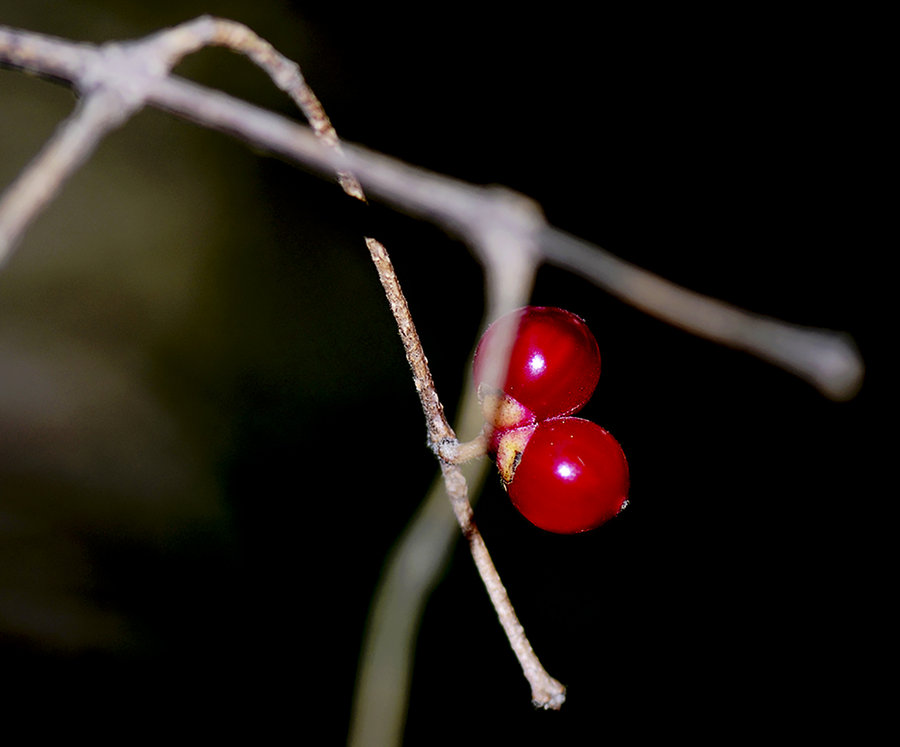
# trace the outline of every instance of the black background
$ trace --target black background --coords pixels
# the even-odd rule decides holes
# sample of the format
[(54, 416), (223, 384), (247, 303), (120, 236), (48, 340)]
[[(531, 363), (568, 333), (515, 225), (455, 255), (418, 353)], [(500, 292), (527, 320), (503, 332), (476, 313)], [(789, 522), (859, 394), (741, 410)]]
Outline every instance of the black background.
[[(843, 731), (858, 742), (882, 709), (878, 672), (888, 664), (882, 629), (891, 555), (881, 533), (894, 486), (876, 482), (884, 440), (876, 414), (889, 419), (882, 351), (889, 303), (877, 289), (889, 244), (876, 228), (887, 201), (876, 183), (884, 168), (881, 18), (751, 9), (705, 12), (555, 5), (537, 12), (458, 6), (442, 11), (295, 3), (160, 3), (153, 8), (99, 2), (0, 4), (0, 23), (91, 41), (136, 37), (207, 11), (244, 21), (300, 64), (343, 138), (466, 181), (507, 185), (539, 201), (551, 223), (688, 287), (788, 321), (848, 331), (868, 362), (866, 383), (854, 401), (834, 404), (789, 374), (655, 321), (566, 272), (542, 268), (533, 301), (567, 308), (588, 319), (603, 353), (602, 383), (583, 414), (613, 431), (630, 459), (633, 501), (621, 517), (587, 536), (559, 537), (542, 533), (517, 516), (494, 480), (477, 503), (477, 520), (530, 639), (548, 670), (570, 688), (560, 713), (538, 712), (462, 544), (426, 609), (417, 649), (406, 737), (407, 744), (571, 743), (586, 738), (618, 745), (661, 735), (720, 744), (740, 736), (806, 738)], [(172, 487), (143, 482), (150, 506), (130, 514), (128, 478), (94, 495), (90, 481), (44, 477), (71, 441), (37, 440), (26, 470), (12, 446), (0, 466), (0, 517), (43, 527), (40, 544), (6, 562), (7, 595), (45, 583), (46, 619), (0, 627), (0, 654), (22, 679), (25, 700), (51, 711), (78, 702), (86, 729), (169, 729), (340, 744), (345, 739), (360, 639), (381, 562), (430, 484), (435, 468), (396, 333), (359, 235), (362, 221), (392, 253), (443, 399), (452, 413), (484, 304), (480, 269), (462, 243), (376, 204), (363, 215), (329, 183), (227, 139), (147, 111), (107, 143), (23, 243), (0, 283), (2, 314), (91, 351), (140, 353), (140, 385), (176, 424), (192, 475)], [(67, 90), (5, 70), (0, 75), (3, 128), (24, 101), (47, 101), (48, 115), (4, 149), (7, 184), (72, 105)], [(290, 105), (243, 61), (209, 50), (184, 63), (178, 72), (293, 116)], [(126, 621), (116, 635), (70, 635), (52, 600), (57, 592)], [(71, 588), (34, 568), (62, 536), (77, 546), (88, 570)], [(86, 260), (43, 281), (39, 261), (58, 257), (71, 225), (95, 246), (102, 274)], [(159, 267), (159, 291), (134, 291), (125, 279)], [(165, 224), (170, 199), (186, 207), (191, 235)], [(129, 219), (115, 220), (118, 190), (134, 195)], [(149, 247), (138, 267), (128, 260), (131, 244)], [(112, 440), (135, 423), (99, 428)], [(186, 280), (182, 264), (190, 251), (200, 255)]]

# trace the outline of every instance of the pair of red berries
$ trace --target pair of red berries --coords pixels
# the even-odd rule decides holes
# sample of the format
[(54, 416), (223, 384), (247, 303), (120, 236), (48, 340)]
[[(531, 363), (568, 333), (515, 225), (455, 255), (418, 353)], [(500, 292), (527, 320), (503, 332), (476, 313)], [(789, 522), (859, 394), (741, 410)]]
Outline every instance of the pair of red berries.
[[(485, 417), (492, 429), (489, 450), (495, 460), (512, 503), (530, 522), (547, 531), (568, 534), (592, 530), (617, 514), (627, 503), (629, 476), (627, 461), (619, 444), (605, 429), (583, 418), (569, 417), (586, 405), (599, 381), (600, 357), (597, 341), (581, 317), (559, 308), (530, 306), (508, 313), (489, 326), (479, 342), (474, 359), (474, 376)], [(508, 356), (508, 367), (502, 364)]]

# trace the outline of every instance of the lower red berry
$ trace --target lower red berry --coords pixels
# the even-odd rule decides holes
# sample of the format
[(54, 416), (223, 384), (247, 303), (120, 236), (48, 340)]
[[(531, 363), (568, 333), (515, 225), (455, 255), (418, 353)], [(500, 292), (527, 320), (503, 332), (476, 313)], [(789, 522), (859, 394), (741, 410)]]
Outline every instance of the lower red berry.
[(629, 486), (629, 471), (625, 456), (618, 442), (608, 431), (589, 421), (573, 417), (548, 418), (531, 428), (508, 432), (501, 437), (498, 446), (498, 463), (512, 503), (532, 523), (547, 531), (566, 534), (584, 532), (599, 526), (619, 513), (627, 502)]

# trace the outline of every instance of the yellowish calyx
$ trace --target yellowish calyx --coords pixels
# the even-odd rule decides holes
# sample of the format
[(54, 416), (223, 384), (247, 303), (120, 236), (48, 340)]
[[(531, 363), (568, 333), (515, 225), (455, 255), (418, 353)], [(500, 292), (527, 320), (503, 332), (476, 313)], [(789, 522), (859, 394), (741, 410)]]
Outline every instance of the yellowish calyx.
[(503, 431), (497, 438), (496, 445), (496, 462), (504, 487), (512, 482), (517, 467), (527, 444), (536, 427), (536, 423), (522, 427)]
[(515, 399), (500, 391), (483, 386), (479, 387), (478, 394), (484, 419), (495, 428), (502, 430), (519, 427), (531, 422), (534, 418), (532, 412)]

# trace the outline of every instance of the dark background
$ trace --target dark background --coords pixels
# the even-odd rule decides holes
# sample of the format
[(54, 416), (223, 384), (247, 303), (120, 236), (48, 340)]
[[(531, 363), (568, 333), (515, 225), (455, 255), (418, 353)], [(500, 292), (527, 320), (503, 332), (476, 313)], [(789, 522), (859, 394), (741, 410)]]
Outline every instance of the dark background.
[[(570, 688), (561, 713), (538, 712), (462, 544), (427, 609), (417, 647), (407, 744), (569, 743), (586, 738), (618, 745), (661, 734), (719, 744), (741, 736), (802, 738), (844, 732), (858, 743), (882, 710), (878, 673), (889, 664), (883, 631), (891, 554), (881, 535), (894, 489), (874, 479), (887, 445), (876, 423), (891, 417), (882, 354), (888, 299), (876, 290), (889, 244), (876, 228), (887, 200), (873, 185), (884, 170), (881, 18), (759, 10), (707, 11), (553, 7), (496, 12), (490, 5), (436, 10), (282, 2), (0, 2), (0, 23), (91, 42), (137, 37), (208, 11), (245, 22), (300, 65), (344, 139), (471, 182), (503, 184), (537, 199), (551, 222), (688, 287), (788, 321), (848, 331), (867, 359), (867, 380), (856, 400), (833, 404), (787, 373), (654, 321), (565, 272), (542, 268), (533, 300), (570, 309), (588, 320), (600, 343), (604, 368), (597, 394), (582, 414), (612, 430), (630, 458), (633, 502), (621, 518), (586, 536), (542, 534), (516, 514), (493, 479), (477, 504), (477, 520), (531, 641), (548, 670)], [(79, 706), (68, 733), (164, 730), (200, 734), (297, 735), (301, 743), (341, 744), (345, 738), (360, 640), (380, 564), (429, 486), (436, 470), (397, 335), (361, 238), (361, 222), (390, 248), (443, 398), (452, 414), (482, 313), (482, 273), (462, 243), (376, 204), (364, 215), (329, 182), (161, 113), (146, 110), (108, 140), (31, 230), (0, 278), (0, 661), (22, 698), (44, 714)], [(8, 184), (71, 108), (74, 96), (62, 86), (0, 70), (0, 183)], [(248, 62), (211, 49), (183, 63), (177, 72), (292, 116), (291, 105)]]

